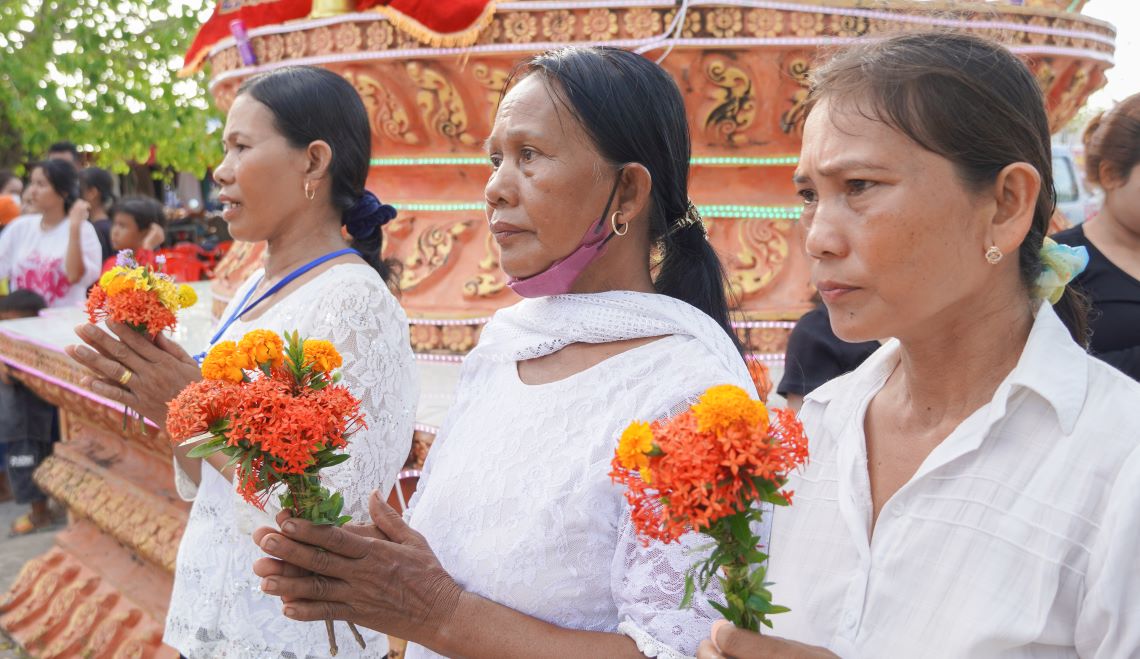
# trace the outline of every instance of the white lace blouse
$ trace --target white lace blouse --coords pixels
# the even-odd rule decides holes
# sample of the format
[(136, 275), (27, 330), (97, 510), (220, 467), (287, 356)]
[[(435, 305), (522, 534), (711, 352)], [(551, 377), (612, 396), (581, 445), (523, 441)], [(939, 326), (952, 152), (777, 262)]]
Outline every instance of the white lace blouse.
[[(304, 336), (332, 341), (344, 358), (343, 383), (362, 401), (368, 427), (350, 438), (350, 460), (321, 473), (326, 485), (344, 494), (345, 512), (357, 520), (368, 519), (367, 500), (373, 488), (388, 493), (409, 452), (418, 395), (418, 378), (409, 342), (406, 315), (374, 269), (364, 264), (339, 264), (292, 292), (253, 322), (236, 321), (221, 340), (236, 340), (252, 329), (297, 330)], [(178, 494), (194, 502), (177, 557), (174, 586), (163, 641), (191, 659), (280, 657), (291, 659), (329, 656), (324, 623), (291, 621), (282, 615), (280, 599), (262, 594), (251, 564), (264, 555), (249, 536), (258, 526), (274, 524), (276, 497), (272, 497), (265, 513), (246, 503), (214, 468), (203, 463), (201, 484), (197, 487), (175, 464)], [(361, 652), (344, 622), (336, 623), (339, 657), (385, 657), (387, 652), (387, 636), (361, 628), (369, 647)], [(228, 318), (234, 307), (263, 274), (258, 271), (238, 290), (222, 318)]]
[[(564, 628), (626, 633), (646, 656), (666, 658), (692, 656), (716, 615), (698, 593), (690, 610), (677, 609), (683, 594), (685, 569), (697, 559), (693, 548), (702, 541), (694, 534), (683, 544), (642, 546), (633, 530), (623, 488), (611, 483), (608, 473), (620, 433), (632, 419), (651, 420), (676, 415), (709, 386), (728, 383), (749, 387), (746, 371), (725, 366), (734, 359), (743, 367), (739, 354), (715, 356), (701, 339), (676, 334), (621, 353), (564, 380), (542, 385), (526, 385), (518, 378), (516, 362), (489, 354), (507, 311), (500, 311), (462, 367), (456, 401), (430, 453), (408, 517), (411, 526), (424, 535), (447, 571), (468, 591)], [(616, 313), (611, 337), (585, 330), (581, 335), (596, 342), (662, 331), (640, 329), (641, 315)], [(646, 312), (681, 303), (668, 298), (631, 293), (635, 300), (644, 299)], [(587, 300), (578, 313), (600, 317), (610, 309)], [(410, 644), (407, 659), (436, 656), (426, 648)], [(535, 336), (532, 355), (551, 352), (549, 341)], [(718, 333), (727, 344), (727, 336), (705, 316), (707, 322), (699, 333)], [(541, 312), (533, 314), (536, 335), (548, 326)], [(555, 304), (535, 299), (516, 306), (532, 309)], [(561, 337), (559, 317), (548, 319), (549, 332)]]

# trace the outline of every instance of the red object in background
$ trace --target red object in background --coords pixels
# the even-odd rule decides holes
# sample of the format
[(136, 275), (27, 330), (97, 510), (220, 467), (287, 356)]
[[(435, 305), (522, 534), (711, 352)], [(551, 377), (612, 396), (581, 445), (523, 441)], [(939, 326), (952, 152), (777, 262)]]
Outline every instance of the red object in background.
[[(481, 31), (491, 21), (496, 0), (356, 0), (357, 11), (375, 11), (384, 15), (399, 29), (437, 47), (461, 47), (473, 44)], [(218, 0), (212, 15), (199, 30), (185, 56), (182, 74), (187, 75), (196, 71), (211, 48), (220, 41), (230, 36), (230, 21), (240, 18), (247, 30), (307, 17), (311, 10), (313, 0), (275, 0), (257, 3), (247, 0)]]
[(240, 18), (248, 30), (265, 25), (278, 24), (308, 16), (311, 10), (312, 0), (274, 0), (269, 2), (255, 3), (248, 0), (217, 0), (212, 16), (200, 28), (185, 56), (182, 74), (188, 74), (196, 71), (212, 46), (223, 39), (231, 36), (230, 21)]
[(161, 253), (165, 258), (165, 263), (161, 268), (163, 272), (171, 276), (179, 283), (188, 283), (202, 280), (207, 271), (207, 266), (198, 256), (176, 247), (171, 249), (164, 249)]

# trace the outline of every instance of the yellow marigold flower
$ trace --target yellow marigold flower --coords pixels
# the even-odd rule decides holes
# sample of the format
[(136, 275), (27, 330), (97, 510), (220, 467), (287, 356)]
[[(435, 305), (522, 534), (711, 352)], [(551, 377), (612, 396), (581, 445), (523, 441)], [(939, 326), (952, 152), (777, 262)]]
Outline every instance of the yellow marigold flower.
[(161, 303), (168, 309), (172, 311), (177, 311), (180, 307), (180, 299), (178, 287), (175, 283), (167, 279), (155, 277), (152, 281), (152, 288), (157, 294)]
[(116, 266), (110, 269), (106, 272), (102, 274), (99, 280), (99, 286), (105, 289), (112, 281), (126, 270), (124, 267)]
[(641, 472), (642, 478), (647, 484), (651, 479), (649, 468), (649, 453), (654, 450), (654, 437), (649, 423), (635, 421), (624, 430), (620, 438), (617, 453), (619, 464), (627, 469), (635, 469)]
[(147, 288), (137, 275), (135, 275), (132, 269), (120, 267), (115, 267), (102, 275), (99, 282), (100, 286), (108, 296), (114, 296), (123, 292), (137, 289), (142, 290), (147, 290)]
[(718, 385), (707, 390), (692, 409), (697, 422), (699, 432), (707, 432), (722, 433), (734, 425), (741, 423), (748, 427), (761, 426), (761, 432), (767, 431), (768, 423), (767, 408), (761, 403), (752, 399), (745, 390), (733, 385)]
[(318, 372), (327, 373), (340, 367), (343, 361), (341, 356), (331, 342), (317, 339), (306, 339), (303, 344), (303, 357), (304, 365), (311, 365), (314, 371)]
[(224, 341), (213, 346), (203, 362), (201, 369), (204, 378), (210, 380), (222, 380), (235, 383), (239, 383), (244, 379), (243, 368), (249, 368), (247, 357), (239, 351), (234, 341)]
[(198, 299), (194, 289), (186, 284), (179, 286), (178, 291), (179, 304), (180, 308), (187, 308), (195, 304)]
[(280, 367), (284, 360), (284, 346), (282, 338), (272, 330), (251, 330), (243, 336), (238, 345), (238, 350), (245, 355), (253, 366), (269, 363), (274, 367)]

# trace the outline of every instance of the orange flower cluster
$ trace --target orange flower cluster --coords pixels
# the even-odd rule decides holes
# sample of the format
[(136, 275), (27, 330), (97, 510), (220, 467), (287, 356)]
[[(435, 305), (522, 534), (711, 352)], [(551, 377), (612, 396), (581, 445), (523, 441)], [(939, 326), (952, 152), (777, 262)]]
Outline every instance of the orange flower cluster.
[(174, 327), (177, 322), (175, 314), (178, 310), (191, 306), (197, 301), (196, 295), (190, 286), (176, 284), (171, 277), (136, 263), (130, 250), (123, 250), (118, 256), (117, 265), (104, 273), (90, 291), (86, 303), (86, 310), (91, 323), (108, 320), (125, 324), (152, 337), (164, 330)]
[[(329, 494), (321, 488), (313, 495), (311, 479), (323, 467), (338, 463), (347, 456), (332, 453), (347, 446), (349, 435), (365, 426), (358, 399), (338, 383), (340, 374), (332, 372), (343, 360), (329, 341), (303, 340), (294, 332), (286, 341), (269, 330), (253, 330), (237, 342), (227, 341), (214, 345), (202, 365), (203, 380), (189, 385), (169, 405), (167, 428), (174, 443), (204, 436), (208, 439), (190, 452), (193, 457), (204, 457), (217, 451), (226, 454), (238, 471), (238, 491), (251, 504), (264, 508), (270, 487), (278, 482), (285, 482), (294, 501), (317, 501)], [(319, 512), (338, 520), (340, 505)], [(309, 359), (311, 345), (319, 355)]]
[(765, 404), (751, 399), (741, 388), (726, 385), (709, 389), (692, 408), (668, 420), (649, 424), (652, 441), (648, 443), (642, 422), (634, 422), (623, 436), (612, 463), (611, 478), (627, 487), (626, 497), (632, 507), (633, 521), (644, 543), (654, 540), (670, 543), (689, 531), (706, 531), (721, 519), (748, 509), (755, 502), (764, 500), (767, 492), (777, 493), (790, 503), (791, 492), (779, 492), (791, 471), (807, 459), (807, 442), (800, 422), (790, 410), (775, 410), (775, 420), (771, 424)]
[(126, 324), (153, 337), (163, 330), (174, 327), (177, 323), (176, 315), (162, 304), (157, 297), (146, 291), (136, 289), (126, 290), (110, 297), (100, 286), (94, 286), (88, 296), (86, 304), (86, 310), (91, 323), (107, 320)]

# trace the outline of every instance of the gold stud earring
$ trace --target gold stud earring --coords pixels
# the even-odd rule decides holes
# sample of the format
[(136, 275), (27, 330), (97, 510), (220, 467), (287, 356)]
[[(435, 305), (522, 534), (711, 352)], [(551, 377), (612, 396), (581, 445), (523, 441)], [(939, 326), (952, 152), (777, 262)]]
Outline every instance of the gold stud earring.
[(996, 245), (992, 245), (985, 251), (985, 260), (992, 265), (996, 265), (1004, 256), (1001, 250)]
[(304, 186), (304, 190), (306, 198), (311, 201), (315, 199), (316, 186), (311, 186), (311, 181), (306, 178)]
[(628, 231), (629, 226), (628, 223), (621, 224), (622, 230), (618, 230), (618, 225), (617, 218), (622, 215), (622, 211), (615, 211), (611, 216), (611, 224), (614, 234), (618, 236), (624, 236)]

